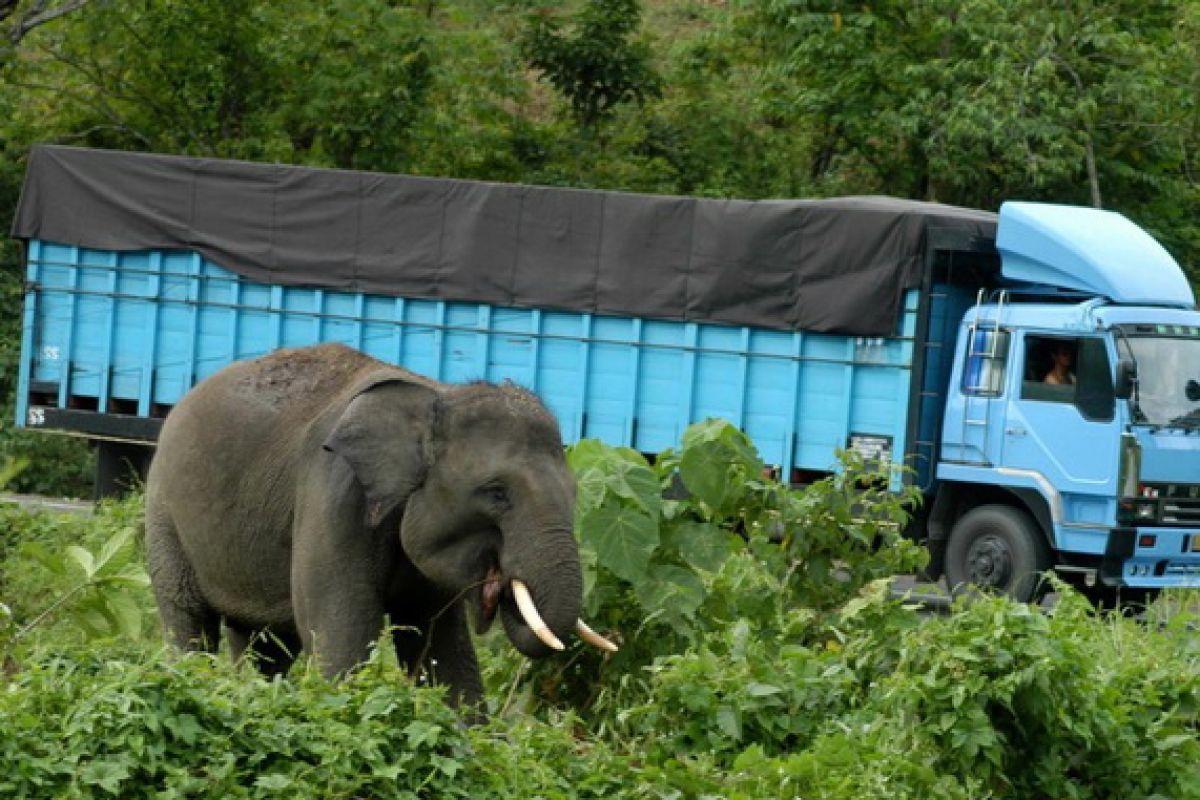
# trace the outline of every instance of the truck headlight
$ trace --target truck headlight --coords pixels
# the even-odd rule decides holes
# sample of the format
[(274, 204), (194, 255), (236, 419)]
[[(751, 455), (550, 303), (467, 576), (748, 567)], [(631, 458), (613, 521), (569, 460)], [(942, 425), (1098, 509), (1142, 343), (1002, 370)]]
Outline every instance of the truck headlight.
[(1158, 519), (1159, 501), (1154, 498), (1129, 497), (1121, 500), (1118, 507), (1118, 520), (1123, 524), (1156, 522)]

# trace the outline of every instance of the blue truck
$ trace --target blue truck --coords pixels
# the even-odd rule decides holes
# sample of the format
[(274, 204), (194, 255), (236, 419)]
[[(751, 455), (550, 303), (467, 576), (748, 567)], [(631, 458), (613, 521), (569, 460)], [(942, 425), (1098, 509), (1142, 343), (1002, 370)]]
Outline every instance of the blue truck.
[(537, 391), (558, 418), (567, 442), (592, 437), (652, 454), (675, 445), (689, 423), (720, 416), (743, 428), (784, 478), (801, 484), (834, 470), (839, 447), (910, 467), (904, 475), (925, 497), (909, 532), (931, 550), (931, 574), (1032, 599), (1039, 589), (1032, 576), (1053, 569), (1098, 598), (1200, 584), (1200, 314), (1182, 269), (1150, 235), (1119, 214), (1077, 207), (1008, 201), (996, 214), (888, 198), (781, 201), (704, 200), (448, 180), (40, 146), (32, 151), (13, 235), (25, 243), (27, 271), (16, 422), (20, 426), (86, 437), (99, 445), (98, 489), (109, 491), (126, 470), (144, 470), (164, 416), (190, 387), (227, 364), (282, 348), (337, 341), (442, 381), (511, 380)]

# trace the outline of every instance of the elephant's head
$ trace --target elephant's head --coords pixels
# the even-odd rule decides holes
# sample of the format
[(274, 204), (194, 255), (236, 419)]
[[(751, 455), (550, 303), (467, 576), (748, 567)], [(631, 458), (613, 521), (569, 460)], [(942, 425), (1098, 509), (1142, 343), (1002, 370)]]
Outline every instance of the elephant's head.
[(463, 594), (474, 602), (476, 629), (482, 632), (499, 616), (511, 641), (525, 655), (537, 657), (562, 648), (561, 639), (574, 629), (594, 645), (615, 650), (579, 621), (582, 599), (581, 567), (573, 530), (574, 482), (564, 457), (562, 439), (556, 421), (534, 394), (510, 384), (431, 385), (404, 380), (388, 380), (370, 386), (349, 404), (325, 445), (348, 460), (366, 494), (369, 521), (377, 525), (399, 508), (401, 546), (416, 570), (449, 595)]

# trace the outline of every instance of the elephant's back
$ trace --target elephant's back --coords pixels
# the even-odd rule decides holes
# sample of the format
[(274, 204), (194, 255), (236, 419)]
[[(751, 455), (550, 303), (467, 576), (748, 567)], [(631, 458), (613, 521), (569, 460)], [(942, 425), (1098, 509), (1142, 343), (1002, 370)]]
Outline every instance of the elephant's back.
[(194, 405), (202, 408), (209, 404), (225, 405), (238, 416), (279, 415), (286, 417), (310, 416), (357, 383), (361, 375), (381, 367), (381, 362), (341, 344), (327, 344), (313, 347), (284, 349), (259, 358), (235, 364), (214, 375), (194, 389), (180, 405)]
[(184, 396), (167, 417), (159, 440), (160, 450), (179, 438), (207, 437), (219, 431), (235, 430), (253, 439), (260, 435), (275, 437), (277, 426), (292, 431), (317, 415), (357, 382), (361, 375), (379, 367), (380, 362), (342, 345), (321, 345), (316, 347), (283, 349), (262, 357), (233, 364), (205, 379)]

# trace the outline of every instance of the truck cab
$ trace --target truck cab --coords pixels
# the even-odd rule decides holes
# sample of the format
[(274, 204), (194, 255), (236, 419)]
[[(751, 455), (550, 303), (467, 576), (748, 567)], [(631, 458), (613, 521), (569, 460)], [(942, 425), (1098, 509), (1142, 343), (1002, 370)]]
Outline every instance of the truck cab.
[(949, 584), (989, 585), (1031, 599), (1042, 589), (1036, 575), (1052, 567), (1095, 596), (1136, 595), (1166, 587), (1200, 585), (1200, 319), (1191, 290), (1178, 265), (1149, 235), (1119, 215), (1095, 210), (1010, 202), (1001, 209), (997, 240), (1004, 285), (980, 295), (959, 325), (953, 371), (948, 388), (929, 530)]

